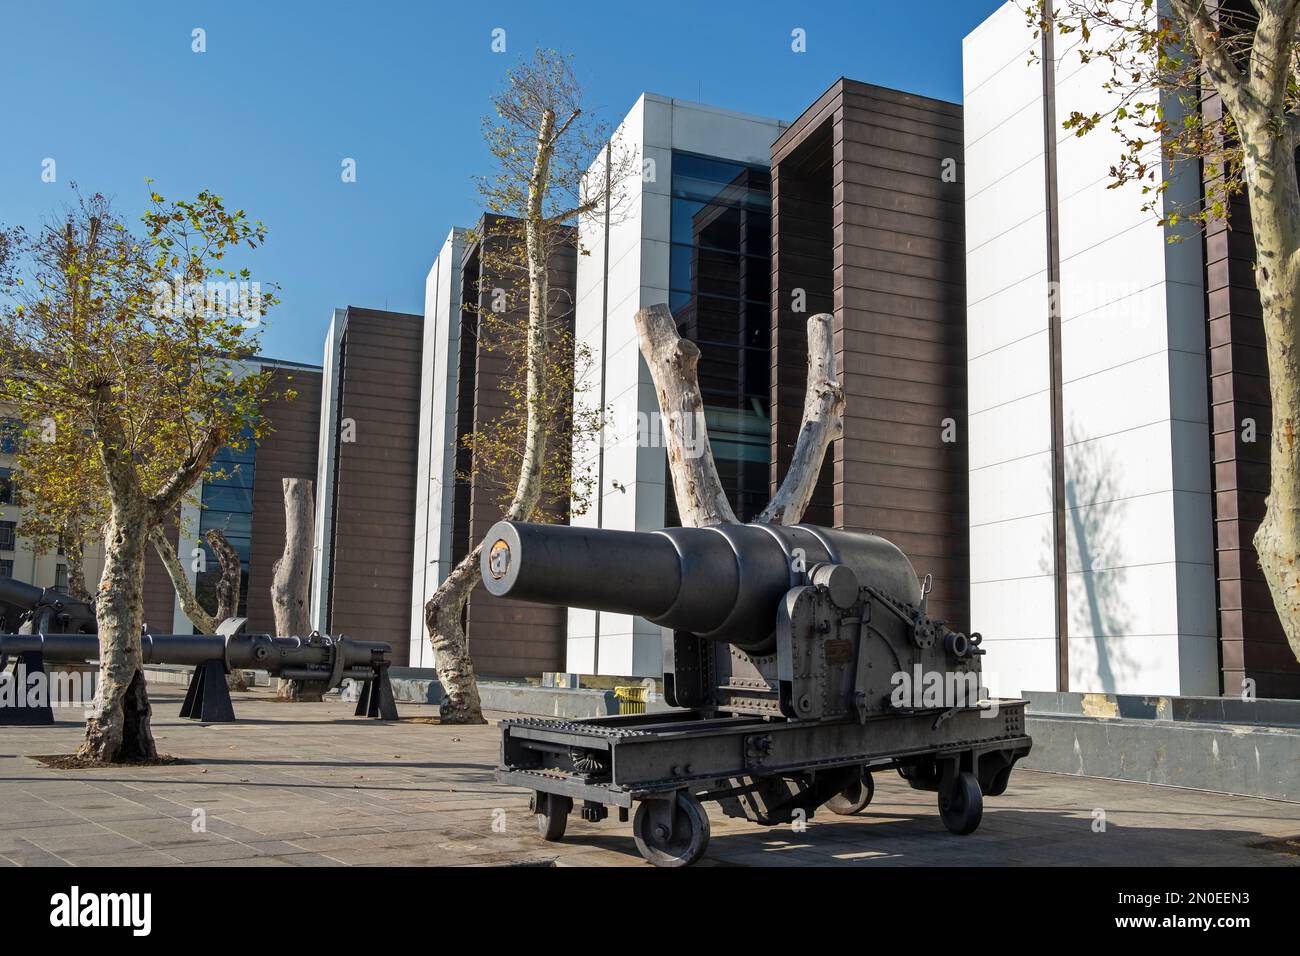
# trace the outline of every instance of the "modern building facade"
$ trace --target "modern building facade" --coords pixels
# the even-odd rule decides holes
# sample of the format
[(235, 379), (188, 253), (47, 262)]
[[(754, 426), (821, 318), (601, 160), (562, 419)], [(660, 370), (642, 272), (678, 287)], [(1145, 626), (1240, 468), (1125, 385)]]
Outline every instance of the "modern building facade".
[[(216, 607), (215, 587), (221, 576), (220, 564), (204, 537), (209, 529), (219, 529), (240, 556), (242, 567), (239, 613), (247, 618), (246, 629), (251, 633), (275, 633), (275, 624), (270, 595), (272, 568), (283, 552), (285, 523), (282, 478), (314, 479), (317, 465), (316, 428), (320, 413), (321, 367), (259, 357), (243, 364), (251, 371), (270, 372), (269, 395), (261, 410), (270, 425), (265, 435), (239, 451), (226, 447), (215, 455), (209, 474), (182, 504), (179, 524), (168, 530), (174, 541), (179, 540), (178, 551), (199, 601), (206, 607)], [(145, 585), (146, 618), (156, 632), (166, 628), (151, 622), (163, 620), (169, 610), (174, 633), (190, 633), (193, 628), (158, 557), (149, 549)], [(196, 571), (191, 556), (203, 554), (202, 571)]]
[[(1220, 688), (1206, 338), (1203, 250), (1195, 235), (1176, 243), (1143, 212), (1140, 183), (1112, 190), (1107, 172), (1121, 147), (1106, 128), (1079, 138), (1060, 124), (1071, 111), (1107, 110), (1104, 62), (1083, 63), (1050, 30), (1033, 39), (1016, 4), (1008, 3), (965, 39), (964, 52), (970, 431), (971, 619), (987, 640), (991, 688), (1002, 695), (1034, 690), (1168, 694), (1217, 694)], [(1165, 203), (1195, 204), (1200, 186), (1195, 169), (1164, 164), (1173, 181)]]
[[(790, 124), (645, 93), (587, 174), (599, 189), (614, 149), (630, 153), (642, 172), (623, 184), (610, 216), (579, 226), (574, 336), (595, 357), (598, 387), (592, 396), (609, 414), (603, 436), (574, 443), (574, 468), (590, 468), (597, 478), (596, 504), (574, 524), (648, 531), (677, 522), (652, 381), (639, 351), (634, 315), (641, 307), (664, 302), (701, 353), (699, 378), (720, 476), (741, 520), (755, 516), (785, 475), (798, 433), (805, 384), (807, 316), (834, 313), (836, 355), (848, 400), (844, 436), (832, 446), (805, 521), (877, 532), (897, 543), (933, 585), (932, 613), (985, 636), (987, 685), (1000, 696), (1040, 690), (1150, 694), (1300, 696), (1300, 668), (1289, 651), (1250, 543), (1267, 496), (1270, 408), (1248, 212), (1240, 202), (1231, 223), (1177, 236), (1153, 223), (1137, 187), (1108, 189), (1118, 141), (1104, 128), (1080, 138), (1061, 126), (1065, 115), (1107, 110), (1104, 65), (1084, 62), (1060, 36), (1033, 36), (1016, 4), (1008, 3), (965, 39), (962, 106), (841, 78)], [(474, 489), (461, 479), (482, 389), (465, 303), (482, 294), (473, 252), (453, 230), (430, 273), (426, 311), (437, 317), (425, 339), (411, 661), (429, 665), (421, 604), (486, 524), (472, 524)], [(565, 621), (524, 621), (517, 610), (480, 619), (472, 651), (490, 675), (505, 660), (528, 661), (521, 674), (556, 669), (589, 674), (656, 677), (662, 670), (660, 629), (630, 616), (571, 609)], [(1198, 166), (1164, 164), (1167, 206), (1195, 206), (1205, 186)], [(559, 625), (566, 635), (559, 658), (501, 647)]]
[(959, 105), (841, 78), (810, 106), (772, 146), (771, 487), (774, 492), (789, 466), (801, 423), (806, 377), (808, 316), (822, 311), (834, 313), (836, 359), (847, 401), (843, 436), (829, 451), (806, 521), (878, 533), (902, 548), (920, 576), (931, 575), (930, 613), (965, 631), (969, 620), (968, 570), (965, 273), (962, 194), (963, 122)]
[(312, 625), (321, 632), (392, 643), (395, 665), (406, 665), (411, 605), (411, 543), (413, 539), (423, 316), (349, 306), (335, 311), (326, 336), (320, 410), (312, 584)]
[[(413, 666), (432, 666), (432, 655), (424, 625), (423, 606), (443, 579), (500, 518), (508, 501), (504, 481), (474, 460), (473, 436), (490, 432), (512, 403), (509, 378), (521, 374), (510, 349), (493, 343), (505, 327), (526, 328), (527, 310), (523, 272), (513, 265), (516, 253), (507, 251), (521, 241), (516, 221), (485, 215), (472, 231), (453, 230), (440, 251), (426, 282), (426, 318), (420, 400), (420, 441), (416, 483), (414, 579), (412, 583), (410, 659)], [(532, 676), (564, 669), (566, 609), (497, 598), (480, 588), (469, 594), (465, 618), (466, 635), (478, 674), (499, 677)], [(576, 231), (560, 240), (549, 261), (552, 326), (567, 356), (571, 349)], [(543, 512), (549, 521), (567, 521), (569, 500), (543, 500)], [(568, 429), (551, 437), (551, 445), (569, 449)]]
[[(642, 174), (626, 179), (606, 221), (580, 223), (579, 242), (588, 253), (578, 259), (575, 338), (590, 349), (598, 368), (598, 403), (609, 411), (609, 424), (600, 441), (579, 441), (573, 452), (575, 468), (592, 468), (598, 480), (595, 506), (572, 520), (577, 525), (628, 530), (653, 530), (673, 521), (675, 511), (660, 434), (657, 396), (639, 349), (634, 317), (638, 308), (668, 303), (685, 335), (701, 344), (700, 380), (719, 471), (736, 508), (749, 517), (766, 503), (770, 417), (767, 398), (770, 360), (770, 149), (786, 123), (645, 93), (616, 129), (612, 148), (634, 158)], [(572, 609), (568, 616), (567, 671), (656, 677), (663, 671), (660, 629), (628, 615)], [(587, 174), (596, 189), (605, 178), (607, 156), (600, 156)]]
[[(786, 474), (800, 426), (805, 389), (807, 318), (818, 312), (834, 313), (836, 352), (849, 401), (845, 435), (830, 451), (806, 521), (876, 531), (896, 541), (935, 582), (933, 606), (957, 627), (967, 619), (964, 259), (962, 252), (962, 127), (960, 106), (841, 79), (791, 124), (645, 94), (617, 130), (614, 147), (634, 151), (646, 172), (630, 186), (625, 215), (603, 230), (598, 222), (584, 227), (583, 244), (594, 252), (579, 261), (577, 335), (600, 356), (612, 426), (603, 443), (578, 450), (579, 460), (594, 460), (601, 479), (601, 506), (573, 523), (648, 531), (677, 521), (660, 433), (657, 398), (639, 347), (633, 315), (645, 305), (667, 302), (683, 335), (700, 346), (699, 379), (718, 470), (738, 517), (747, 521), (759, 513)], [(569, 618), (568, 671), (656, 676), (662, 669), (660, 631), (641, 618), (573, 609)], [(603, 176), (603, 158), (588, 175)]]

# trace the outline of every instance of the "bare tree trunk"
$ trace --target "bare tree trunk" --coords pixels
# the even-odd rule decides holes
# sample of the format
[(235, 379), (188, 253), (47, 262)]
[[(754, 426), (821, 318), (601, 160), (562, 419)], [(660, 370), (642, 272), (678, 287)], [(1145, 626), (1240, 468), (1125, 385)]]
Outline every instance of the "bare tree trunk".
[(94, 600), (87, 582), (85, 568), (85, 528), (70, 526), (64, 538), (63, 544), (68, 574), (68, 594), (74, 598), (89, 603)]
[(1271, 406), (1270, 488), (1265, 515), (1252, 540), (1292, 653), (1300, 660), (1300, 426), (1300, 259), (1300, 203), (1294, 159), (1294, 138), (1263, 124), (1242, 128), (1251, 218), (1257, 252), (1256, 281), (1260, 294), (1268, 363)]
[(1171, 0), (1172, 8), (1185, 23), (1210, 85), (1219, 93), (1237, 128), (1256, 253), (1255, 276), (1260, 297), (1269, 372), (1271, 411), (1270, 487), (1265, 515), (1252, 540), (1292, 653), (1300, 660), (1300, 477), (1300, 188), (1294, 153), (1300, 136), (1300, 114), (1288, 110), (1288, 92), (1295, 83), (1294, 65), (1300, 10), (1297, 0), (1252, 0), (1257, 19), (1246, 69), (1234, 58), (1215, 18), (1215, 7), (1194, 0)]
[[(271, 595), (277, 635), (283, 636), (304, 636), (310, 633), (310, 615), (308, 606), (312, 557), (313, 513), (312, 482), (306, 479), (284, 478), (282, 482), (286, 521), (283, 553), (274, 565)], [(304, 682), (280, 679), (277, 691), (278, 699), (288, 701), (318, 701), (322, 699), (323, 688), (319, 682)]]
[(100, 762), (152, 759), (158, 756), (150, 726), (151, 711), (143, 669), (140, 635), (143, 622), (143, 586), (145, 559), (151, 516), (147, 504), (140, 502), (129, 505), (114, 505), (108, 531), (105, 564), (98, 591), (96, 606), (100, 652), (99, 686), (89, 709), (85, 738), (77, 754)]
[[(667, 305), (654, 305), (635, 313), (641, 352), (645, 358), (658, 393), (669, 463), (679, 514), (684, 525), (696, 527), (737, 522), (716, 469), (704, 417), (704, 408), (697, 375), (699, 348), (679, 335), (675, 321)], [(842, 435), (845, 398), (838, 377), (833, 338), (833, 316), (824, 313), (811, 316), (808, 322), (808, 379), (802, 423), (793, 460), (778, 492), (755, 522), (793, 524), (799, 522), (812, 496), (827, 448)]]
[[(215, 619), (218, 623), (238, 616), (241, 593), (242, 564), (237, 551), (220, 530), (213, 528), (205, 532), (205, 538), (217, 558), (222, 572), (215, 591), (217, 604)], [(227, 686), (233, 690), (244, 691), (248, 689), (247, 679), (242, 671), (236, 669), (227, 674)]]
[[(543, 205), (548, 181), (556, 127), (556, 113), (545, 108), (539, 125), (533, 168), (528, 186), (525, 229), (529, 293), (526, 400), (528, 407), (524, 452), (514, 494), (504, 518), (517, 521), (530, 519), (542, 495), (542, 469), (546, 448), (548, 423), (541, 409), (545, 383), (544, 351), (549, 343), (548, 312), (548, 256)], [(426, 604), (426, 621), (439, 678), (445, 695), (440, 712), (443, 723), (483, 723), (480, 699), (462, 622), (466, 601), (478, 581), (481, 542), (451, 572)]]
[(801, 426), (790, 467), (779, 489), (756, 521), (760, 523), (798, 524), (811, 500), (826, 453), (832, 442), (842, 437), (846, 400), (838, 375), (834, 344), (834, 316), (821, 312), (810, 317), (807, 324), (808, 346), (808, 363), (806, 393)]
[(242, 564), (238, 552), (219, 529), (214, 528), (205, 533), (205, 538), (216, 556), (221, 570), (221, 574), (216, 590), (217, 605), (215, 617), (219, 622), (238, 615), (241, 592)]
[(699, 348), (693, 342), (681, 338), (668, 305), (656, 304), (640, 310), (635, 315), (641, 350), (656, 386), (669, 466), (680, 519), (684, 526), (695, 527), (738, 522), (717, 471), (708, 436), (703, 400), (698, 383)]
[(155, 526), (150, 533), (150, 539), (156, 552), (161, 560), (181, 603), (181, 608), (191, 622), (201, 633), (212, 634), (216, 633), (217, 622), (199, 603), (175, 549), (167, 538), (165, 530), (160, 526)]
[(142, 662), (143, 589), (147, 541), (159, 513), (153, 501), (142, 495), (134, 465), (125, 451), (129, 445), (108, 383), (91, 383), (93, 420), (96, 443), (113, 499), (105, 542), (105, 560), (96, 598), (96, 610), (100, 664), (99, 685), (87, 713), (85, 737), (77, 755), (101, 763), (138, 759), (152, 759), (158, 756), (151, 730), (151, 714)]
[(434, 655), (434, 663), (444, 695), (440, 708), (440, 719), (445, 723), (468, 724), (484, 723), (479, 692), (462, 624), (463, 608), (470, 592), (478, 582), (478, 568), (482, 547), (480, 542), (451, 572), (425, 606), (426, 622)]

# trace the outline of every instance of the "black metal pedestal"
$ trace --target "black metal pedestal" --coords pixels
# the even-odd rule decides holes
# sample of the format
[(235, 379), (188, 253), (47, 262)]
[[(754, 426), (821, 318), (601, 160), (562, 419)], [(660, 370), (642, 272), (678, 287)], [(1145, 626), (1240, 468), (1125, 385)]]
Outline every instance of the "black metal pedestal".
[(398, 715), (387, 665), (375, 666), (373, 678), (364, 683), (360, 691), (354, 716), (362, 716), (387, 721), (397, 721)]
[(236, 720), (222, 661), (214, 659), (203, 662), (194, 669), (179, 716), (184, 718), (206, 722), (232, 722)]
[[(40, 652), (22, 652), (16, 656), (13, 671), (4, 678), (15, 682), (12, 691), (12, 702), (0, 707), (0, 726), (24, 726), (49, 725), (54, 723), (52, 708), (49, 696), (51, 690), (45, 668), (43, 656)], [(42, 703), (36, 706), (27, 706), (27, 686), (30, 675), (38, 673), (45, 684)]]

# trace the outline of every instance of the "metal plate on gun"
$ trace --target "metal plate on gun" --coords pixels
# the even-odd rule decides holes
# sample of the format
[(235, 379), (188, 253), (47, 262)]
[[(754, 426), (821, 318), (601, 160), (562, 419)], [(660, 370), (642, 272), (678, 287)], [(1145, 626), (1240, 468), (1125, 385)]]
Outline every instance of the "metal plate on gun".
[(511, 553), (509, 544), (504, 539), (497, 539), (490, 548), (488, 564), (490, 574), (494, 579), (499, 580), (507, 574), (510, 567)]
[(852, 641), (840, 639), (832, 639), (824, 642), (823, 646), (825, 659), (828, 664), (836, 664), (849, 663), (854, 660), (854, 647)]

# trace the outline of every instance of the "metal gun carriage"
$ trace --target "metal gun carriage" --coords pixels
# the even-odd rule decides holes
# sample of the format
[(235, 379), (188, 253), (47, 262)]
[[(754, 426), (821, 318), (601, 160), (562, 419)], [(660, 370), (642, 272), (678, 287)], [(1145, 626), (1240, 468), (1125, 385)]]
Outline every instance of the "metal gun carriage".
[(984, 796), (1004, 793), (1013, 767), (1032, 747), (1024, 727), (1024, 700), (989, 700), (980, 685), (982, 642), (926, 616), (928, 581), (921, 583), (905, 555), (884, 538), (864, 533), (806, 526), (731, 525), (638, 532), (500, 522), (486, 536), (480, 571), (489, 593), (514, 599), (638, 615), (664, 628), (664, 696), (675, 711), (572, 720), (526, 718), (503, 720), (499, 781), (533, 790), (532, 808), (544, 839), (560, 840), (576, 803), (585, 820), (604, 820), (611, 805), (625, 821), (634, 807), (633, 836), (641, 856), (660, 866), (688, 865), (705, 854), (710, 826), (701, 801), (716, 801), (726, 814), (769, 826), (811, 817), (820, 807), (844, 815), (862, 811), (873, 797), (875, 771), (894, 768), (916, 789), (935, 791), (944, 824), (955, 834), (971, 834), (980, 824)]

